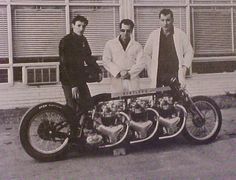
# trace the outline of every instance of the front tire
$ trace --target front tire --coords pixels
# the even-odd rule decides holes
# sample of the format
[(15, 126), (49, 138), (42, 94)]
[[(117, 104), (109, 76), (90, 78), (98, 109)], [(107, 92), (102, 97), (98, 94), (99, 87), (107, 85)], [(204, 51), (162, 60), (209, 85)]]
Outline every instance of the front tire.
[(202, 115), (203, 119), (202, 119), (193, 107), (194, 106), (191, 106), (187, 109), (188, 115), (186, 122), (185, 127), (183, 131), (183, 135), (192, 143), (197, 144), (206, 144), (211, 142), (215, 140), (220, 130), (222, 123), (222, 115), (220, 109), (216, 103), (215, 102), (215, 101), (208, 97), (204, 96), (197, 96), (192, 98), (192, 100), (194, 104), (198, 109)]
[(21, 121), (19, 132), (20, 137), (20, 141), (24, 149), (30, 156), (39, 161), (52, 161), (57, 160), (63, 157), (68, 150), (69, 132), (70, 130), (69, 125), (66, 120), (67, 118), (63, 110), (63, 106), (59, 104), (55, 103), (43, 103), (38, 105), (37, 105), (26, 112)]

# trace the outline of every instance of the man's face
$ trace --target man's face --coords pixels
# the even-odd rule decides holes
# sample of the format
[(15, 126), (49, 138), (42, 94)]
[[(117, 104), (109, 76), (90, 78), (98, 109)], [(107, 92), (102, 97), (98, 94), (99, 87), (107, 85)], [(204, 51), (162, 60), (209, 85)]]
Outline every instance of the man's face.
[(173, 26), (173, 21), (174, 21), (170, 14), (164, 15), (165, 14), (161, 14), (160, 17), (160, 24), (162, 29), (166, 32), (166, 31), (170, 31), (170, 30)]
[(77, 34), (78, 35), (83, 35), (84, 32), (86, 27), (85, 23), (80, 21), (76, 21), (74, 25), (72, 22), (72, 26), (73, 32)]
[(129, 25), (122, 24), (121, 27), (120, 32), (120, 36), (123, 41), (125, 41), (130, 40), (132, 32), (131, 26)]

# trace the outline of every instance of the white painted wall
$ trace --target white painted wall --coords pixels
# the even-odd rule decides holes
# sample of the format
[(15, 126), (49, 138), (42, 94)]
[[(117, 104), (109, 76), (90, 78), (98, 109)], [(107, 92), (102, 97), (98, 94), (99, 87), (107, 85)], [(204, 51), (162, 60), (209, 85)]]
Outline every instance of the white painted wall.
[[(0, 109), (10, 109), (20, 107), (30, 107), (39, 103), (50, 101), (54, 102), (58, 102), (64, 104), (65, 102), (64, 95), (62, 90), (61, 85), (55, 85), (33, 86), (29, 86), (21, 84), (14, 84), (14, 86), (10, 86), (8, 85), (0, 87)], [(195, 74), (190, 78), (187, 79), (187, 88), (192, 96), (197, 95), (208, 95), (206, 96), (223, 95), (227, 91), (236, 92), (236, 72), (231, 73), (227, 73), (207, 74)], [(104, 83), (94, 83), (89, 85), (92, 96), (101, 93), (110, 92), (110, 86), (108, 81)], [(146, 80), (141, 83), (141, 88), (145, 88), (148, 82)]]

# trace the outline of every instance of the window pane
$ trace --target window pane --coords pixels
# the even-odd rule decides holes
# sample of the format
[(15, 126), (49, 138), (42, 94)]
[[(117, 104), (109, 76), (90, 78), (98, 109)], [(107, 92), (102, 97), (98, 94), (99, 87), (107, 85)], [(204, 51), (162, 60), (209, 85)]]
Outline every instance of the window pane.
[(70, 2), (85, 3), (119, 3), (119, 0), (70, 0)]
[(34, 70), (35, 69), (28, 69), (27, 72), (27, 79), (28, 83), (32, 83), (36, 81), (34, 80), (35, 78), (34, 73), (35, 75)]
[(51, 8), (46, 8), (38, 6), (28, 7), (17, 7), (13, 8), (12, 12), (13, 28), (13, 53), (14, 57), (37, 57), (54, 56), (58, 56), (58, 45), (60, 40), (65, 34), (65, 12), (63, 8), (57, 8), (59, 7)]
[(14, 82), (19, 81), (17, 82), (22, 82), (22, 67), (13, 67), (13, 72)]
[[(159, 22), (159, 13), (162, 8), (163, 10), (163, 7), (135, 7), (135, 36), (136, 40), (142, 44), (144, 46), (148, 37), (151, 32), (152, 31), (160, 27)], [(184, 31), (186, 31), (186, 13), (185, 8), (171, 8), (172, 12), (173, 10), (174, 18), (174, 25)]]
[(4, 63), (8, 63), (8, 39), (7, 22), (7, 12), (6, 7), (2, 6), (0, 6), (0, 64)]
[[(65, 2), (65, 0), (24, 0), (24, 3), (31, 2), (39, 2), (44, 3), (45, 2), (54, 3), (61, 2)], [(11, 0), (11, 2), (22, 2), (22, 0)]]
[(105, 43), (110, 39), (114, 38), (119, 32), (119, 12), (118, 7), (73, 7), (72, 6), (70, 14), (71, 20), (77, 15), (79, 14), (84, 16), (88, 19), (89, 23), (86, 29), (85, 34), (91, 48), (93, 55), (101, 55), (103, 51)]
[(154, 4), (164, 4), (162, 3), (169, 4), (174, 4), (178, 5), (181, 4), (185, 4), (186, 2), (186, 0), (164, 0), (166, 1), (160, 0), (134, 0), (134, 3), (143, 4), (149, 4), (147, 3)]
[(43, 82), (42, 75), (42, 69), (35, 69), (36, 82)]
[(210, 7), (208, 8), (196, 8), (192, 9), (192, 20), (193, 26), (192, 24), (193, 40), (193, 44), (195, 51), (196, 54), (223, 54), (232, 53), (232, 42), (231, 21), (231, 17), (230, 8), (214, 8)]
[(0, 83), (7, 83), (8, 81), (8, 70), (6, 69), (0, 69)]
[(50, 71), (50, 80), (48, 81), (52, 82), (55, 82), (56, 80), (56, 68), (50, 68), (49, 73)]
[(191, 0), (192, 3), (197, 4), (222, 4), (229, 3), (227, 4), (231, 3), (231, 0)]
[(50, 80), (49, 81), (50, 74), (49, 76), (50, 72), (49, 74), (49, 69), (42, 69), (43, 73), (42, 71), (43, 77), (43, 82), (49, 82)]

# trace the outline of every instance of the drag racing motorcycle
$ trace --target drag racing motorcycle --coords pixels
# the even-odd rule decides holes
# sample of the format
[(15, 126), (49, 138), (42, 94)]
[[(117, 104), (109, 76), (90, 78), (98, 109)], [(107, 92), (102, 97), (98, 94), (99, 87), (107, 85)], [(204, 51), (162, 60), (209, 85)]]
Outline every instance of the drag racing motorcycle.
[[(173, 138), (181, 133), (192, 143), (201, 144), (209, 143), (216, 139), (221, 127), (222, 121), (221, 111), (217, 105), (211, 98), (204, 96), (200, 96), (190, 97), (185, 89), (181, 89), (179, 84), (176, 79), (172, 78), (169, 86), (151, 89), (145, 89), (112, 94), (106, 93), (93, 96), (94, 106), (86, 115), (80, 115), (78, 118), (78, 145), (96, 148), (115, 148), (153, 140)], [(26, 152), (32, 157), (40, 161), (49, 161), (56, 160), (64, 156), (68, 150), (71, 142), (70, 137), (71, 131), (69, 118), (71, 118), (66, 111), (64, 106), (60, 104), (52, 102), (47, 102), (35, 106), (28, 110), (22, 118), (19, 130), (21, 144)], [(93, 130), (89, 131), (86, 127), (86, 120), (90, 119), (93, 123)]]

